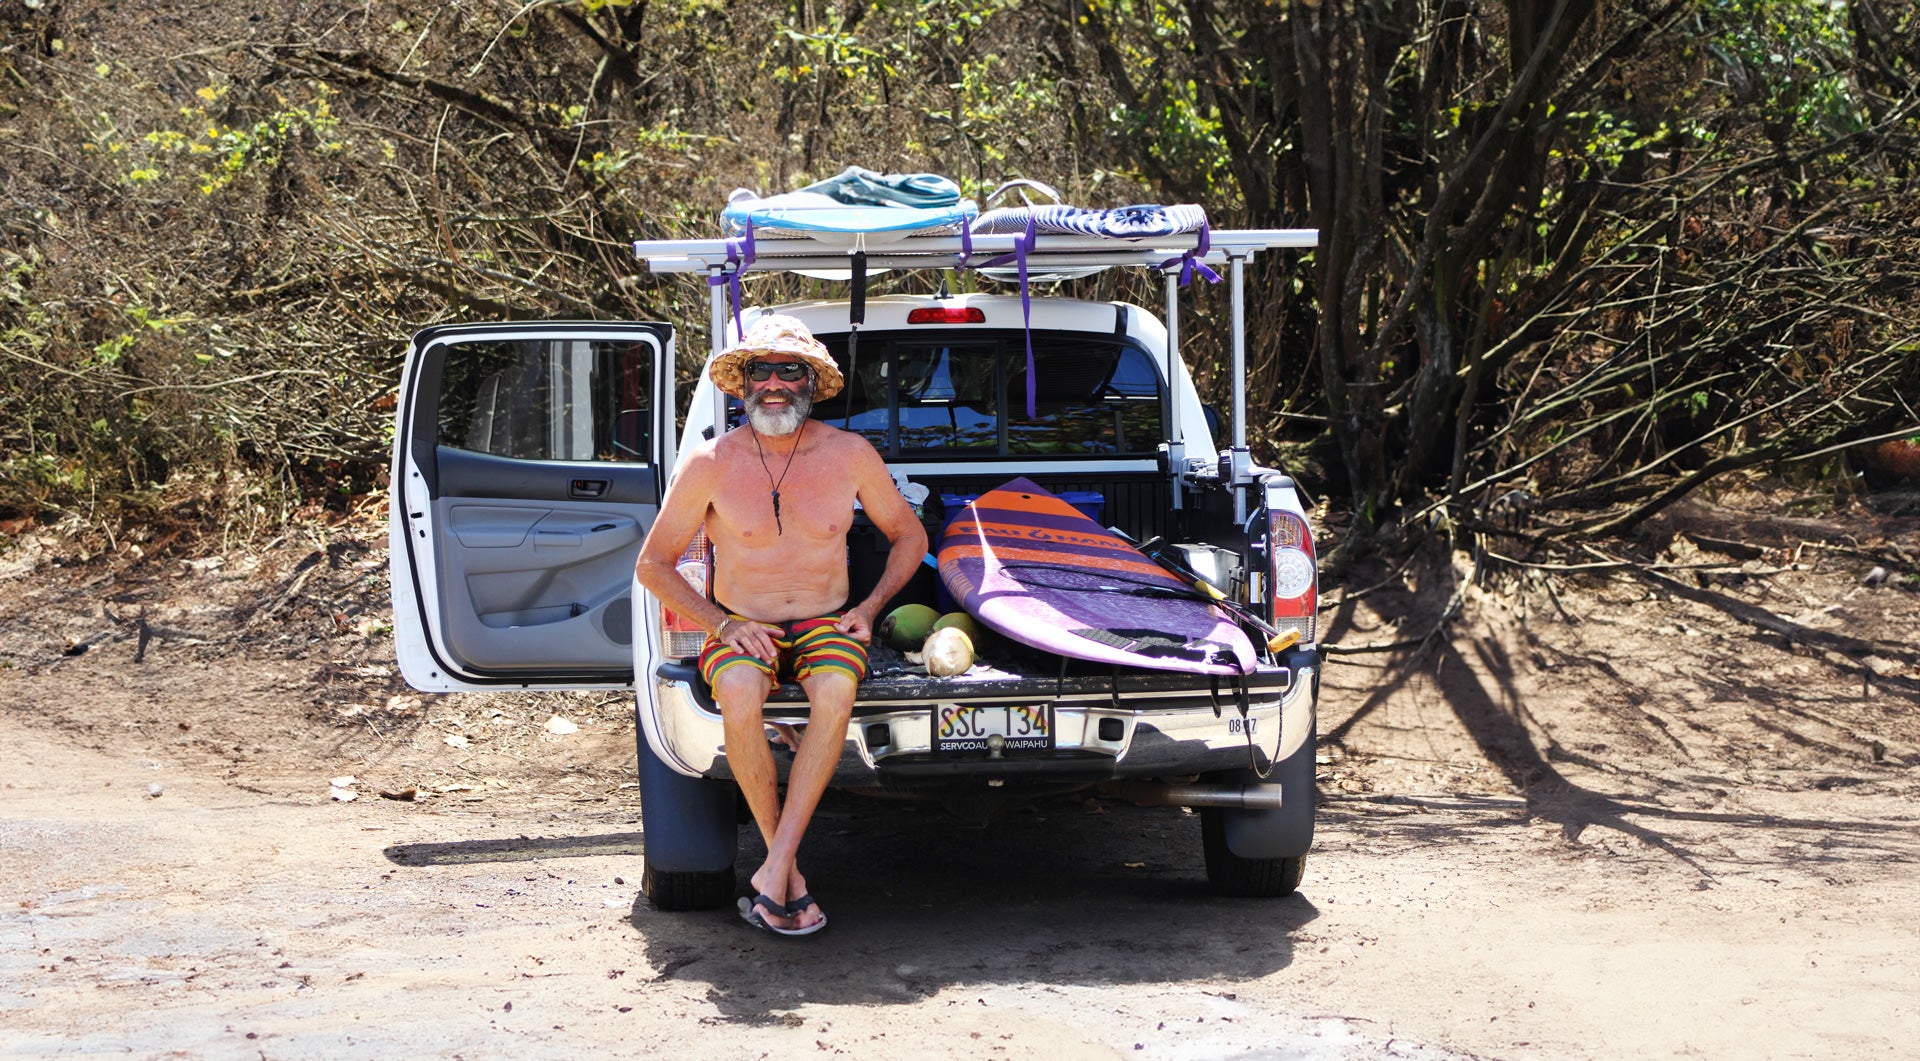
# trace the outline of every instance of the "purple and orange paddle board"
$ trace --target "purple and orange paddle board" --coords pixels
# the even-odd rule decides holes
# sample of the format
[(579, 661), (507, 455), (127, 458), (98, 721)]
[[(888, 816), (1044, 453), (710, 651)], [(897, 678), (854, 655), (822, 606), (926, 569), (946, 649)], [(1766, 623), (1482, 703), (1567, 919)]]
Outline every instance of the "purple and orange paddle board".
[(1256, 649), (1237, 624), (1144, 554), (1062, 500), (1025, 478), (1018, 478), (973, 500), (951, 518), (936, 552), (939, 574), (946, 588), (968, 613), (1003, 636), (1034, 648), (1072, 658), (1119, 665), (1193, 673), (1229, 675), (1256, 670)]

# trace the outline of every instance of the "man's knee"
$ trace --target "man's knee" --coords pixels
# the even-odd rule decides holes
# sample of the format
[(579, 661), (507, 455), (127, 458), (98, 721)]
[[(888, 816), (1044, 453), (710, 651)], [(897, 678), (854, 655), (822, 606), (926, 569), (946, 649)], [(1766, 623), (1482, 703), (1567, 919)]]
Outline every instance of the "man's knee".
[(758, 715), (771, 691), (768, 676), (758, 668), (742, 665), (728, 668), (715, 676), (712, 686), (713, 694), (724, 715), (750, 714)]
[(822, 722), (843, 721), (849, 718), (856, 696), (858, 684), (851, 676), (835, 671), (824, 671), (811, 676), (801, 683), (808, 696), (810, 707), (810, 721)]

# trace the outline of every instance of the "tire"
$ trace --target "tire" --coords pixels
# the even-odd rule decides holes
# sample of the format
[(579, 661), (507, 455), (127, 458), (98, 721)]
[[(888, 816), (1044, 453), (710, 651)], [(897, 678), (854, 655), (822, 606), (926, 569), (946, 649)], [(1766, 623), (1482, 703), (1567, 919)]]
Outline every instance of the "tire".
[(1316, 740), (1308, 739), (1262, 776), (1249, 768), (1202, 776), (1206, 781), (1231, 785), (1257, 785), (1277, 787), (1283, 800), (1279, 811), (1220, 808), (1200, 808), (1204, 855), (1209, 883), (1216, 894), (1229, 897), (1278, 898), (1294, 893), (1302, 880), (1306, 856), (1312, 845), (1316, 800)]
[(1230, 852), (1226, 839), (1225, 812), (1222, 808), (1201, 808), (1200, 813), (1206, 871), (1211, 891), (1220, 896), (1242, 898), (1278, 898), (1293, 894), (1302, 880), (1306, 856), (1275, 858), (1243, 858)]
[(657, 870), (648, 864), (643, 870), (641, 889), (648, 901), (657, 909), (664, 911), (686, 911), (715, 909), (733, 904), (736, 885), (734, 870), (673, 872)]
[(701, 910), (726, 907), (733, 902), (736, 888), (734, 860), (739, 825), (737, 815), (738, 787), (731, 781), (687, 777), (670, 769), (650, 748), (643, 733), (636, 733), (643, 836), (642, 892), (655, 908), (665, 911)]

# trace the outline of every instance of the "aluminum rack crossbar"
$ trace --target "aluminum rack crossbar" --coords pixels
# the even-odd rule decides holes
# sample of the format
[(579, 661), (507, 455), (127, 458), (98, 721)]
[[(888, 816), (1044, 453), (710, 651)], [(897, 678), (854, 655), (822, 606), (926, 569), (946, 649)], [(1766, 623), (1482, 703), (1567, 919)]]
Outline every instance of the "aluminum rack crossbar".
[[(839, 250), (812, 238), (757, 238), (753, 245), (753, 261), (741, 270), (741, 242), (718, 239), (635, 241), (635, 255), (652, 273), (724, 273), (846, 269), (852, 247)], [(1198, 232), (1133, 240), (1109, 237), (1041, 233), (1026, 257), (1027, 268), (1036, 274), (1054, 268), (1129, 266), (1155, 268), (1178, 263), (1198, 247)], [(1016, 234), (974, 235), (969, 249), (958, 236), (922, 236), (866, 241), (867, 268), (903, 270), (954, 267), (966, 256), (966, 265), (976, 268), (993, 259), (1016, 254)], [(1209, 252), (1192, 258), (1210, 265), (1250, 258), (1260, 251), (1284, 248), (1311, 248), (1317, 245), (1317, 229), (1274, 229), (1270, 230), (1215, 230), (1209, 233)]]

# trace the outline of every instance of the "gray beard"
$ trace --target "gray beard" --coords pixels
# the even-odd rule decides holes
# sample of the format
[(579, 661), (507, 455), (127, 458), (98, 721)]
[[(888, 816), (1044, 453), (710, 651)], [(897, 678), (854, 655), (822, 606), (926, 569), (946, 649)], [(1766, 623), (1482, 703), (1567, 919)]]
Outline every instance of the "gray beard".
[(779, 411), (769, 411), (763, 404), (763, 392), (756, 392), (747, 396), (744, 403), (746, 416), (751, 426), (762, 435), (770, 437), (786, 436), (797, 431), (810, 415), (813, 404), (811, 395), (807, 393), (793, 393), (790, 404)]

